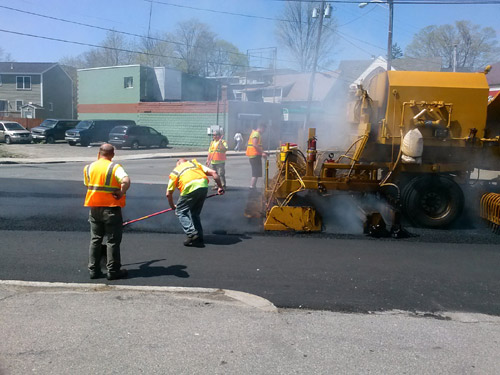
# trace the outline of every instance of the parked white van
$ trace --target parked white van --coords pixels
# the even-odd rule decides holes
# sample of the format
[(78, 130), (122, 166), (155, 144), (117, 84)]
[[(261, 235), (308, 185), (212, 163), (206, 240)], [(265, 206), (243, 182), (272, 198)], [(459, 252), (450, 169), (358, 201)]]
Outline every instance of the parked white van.
[(7, 144), (16, 143), (31, 143), (32, 139), (31, 132), (26, 129), (20, 124), (16, 122), (6, 121), (0, 121), (0, 140)]

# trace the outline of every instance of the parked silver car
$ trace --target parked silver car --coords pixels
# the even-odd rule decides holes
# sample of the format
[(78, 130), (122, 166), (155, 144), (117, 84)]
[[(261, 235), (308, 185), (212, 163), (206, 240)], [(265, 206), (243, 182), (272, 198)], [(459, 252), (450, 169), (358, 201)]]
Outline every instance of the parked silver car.
[(16, 143), (31, 143), (32, 139), (31, 132), (24, 128), (23, 126), (16, 122), (6, 121), (0, 121), (0, 140), (7, 144)]

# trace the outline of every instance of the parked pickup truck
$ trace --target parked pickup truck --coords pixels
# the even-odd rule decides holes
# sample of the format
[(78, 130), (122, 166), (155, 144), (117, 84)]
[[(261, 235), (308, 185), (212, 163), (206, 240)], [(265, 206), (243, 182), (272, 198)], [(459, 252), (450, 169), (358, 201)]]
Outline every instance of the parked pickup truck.
[(32, 134), (33, 142), (37, 143), (40, 142), (45, 142), (51, 144), (58, 140), (65, 140), (65, 132), (70, 129), (75, 128), (79, 122), (79, 120), (52, 119), (46, 119), (38, 126), (31, 129)]

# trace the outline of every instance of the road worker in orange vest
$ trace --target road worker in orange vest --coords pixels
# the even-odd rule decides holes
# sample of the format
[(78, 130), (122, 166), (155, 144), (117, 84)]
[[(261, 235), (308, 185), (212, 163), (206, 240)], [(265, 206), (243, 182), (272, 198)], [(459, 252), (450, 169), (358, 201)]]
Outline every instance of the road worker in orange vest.
[(113, 280), (127, 277), (127, 271), (121, 268), (121, 261), (120, 246), (122, 238), (123, 222), (121, 209), (126, 205), (125, 193), (130, 188), (130, 179), (121, 165), (112, 162), (114, 155), (114, 147), (110, 144), (104, 144), (100, 146), (97, 161), (85, 166), (84, 171), (84, 183), (87, 187), (87, 191), (84, 206), (90, 207), (89, 218), (91, 237), (89, 249), (89, 262), (88, 267), (91, 280), (103, 277), (100, 264), (103, 249), (102, 242), (105, 235), (107, 236), (106, 249), (107, 265), (107, 280)]
[(262, 123), (258, 125), (257, 130), (253, 130), (249, 138), (247, 147), (246, 154), (249, 158), (250, 163), (252, 170), (252, 176), (250, 185), (250, 189), (255, 189), (256, 187), (258, 178), (262, 176), (262, 157), (267, 158), (267, 154), (264, 152), (262, 144), (262, 135), (267, 128), (266, 124)]
[[(224, 194), (221, 180), (216, 171), (202, 165), (195, 160), (179, 159), (176, 164), (176, 168), (170, 173), (166, 194), (170, 207), (175, 210), (175, 213), (187, 237), (183, 244), (186, 246), (204, 247), (203, 232), (200, 216), (208, 190), (208, 175), (213, 178), (218, 187), (218, 194)], [(181, 193), (176, 205), (174, 204), (173, 197), (173, 192), (177, 187)]]
[[(210, 168), (216, 171), (219, 176), (221, 180), (223, 189), (226, 190), (225, 168), (226, 156), (226, 152), (228, 149), (228, 145), (222, 137), (222, 132), (219, 130), (215, 130), (213, 133), (213, 139), (211, 143), (208, 151), (208, 155), (206, 165)], [(217, 186), (214, 186), (213, 190), (217, 190)]]

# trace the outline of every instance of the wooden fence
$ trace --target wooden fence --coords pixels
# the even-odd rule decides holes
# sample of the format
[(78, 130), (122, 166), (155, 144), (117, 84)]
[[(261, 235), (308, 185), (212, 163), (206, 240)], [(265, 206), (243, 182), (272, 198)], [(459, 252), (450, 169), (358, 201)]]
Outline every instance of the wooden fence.
[(27, 129), (31, 129), (35, 127), (40, 125), (43, 120), (43, 119), (34, 118), (36, 119), (27, 118), (22, 118), (4, 117), (0, 117), (0, 121), (8, 121), (17, 122)]

